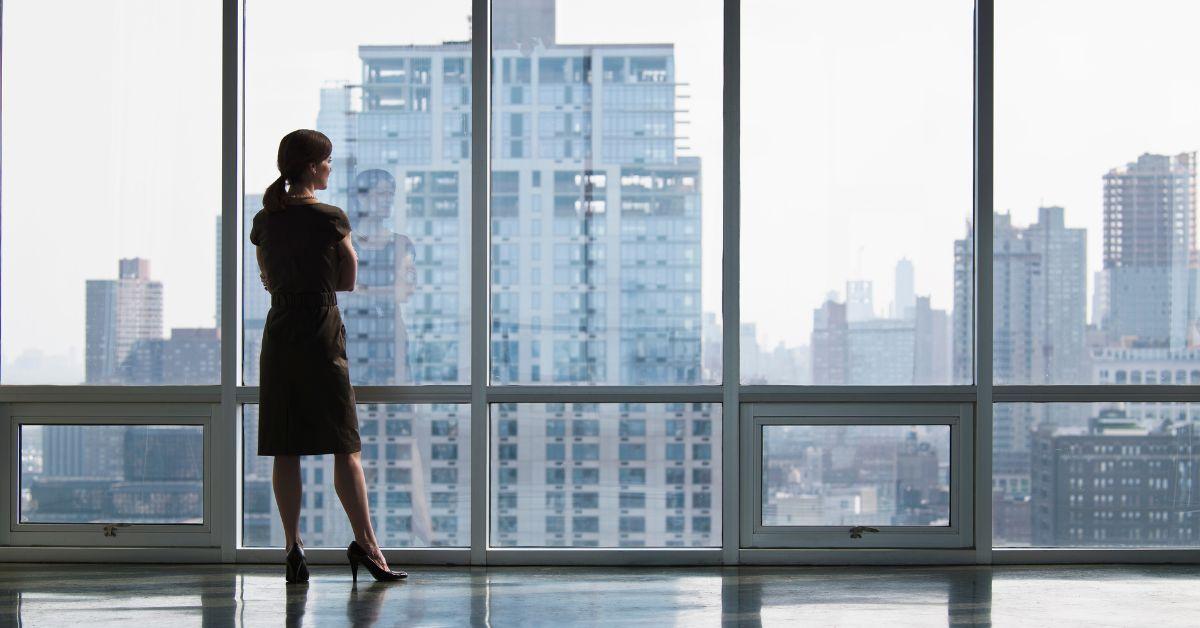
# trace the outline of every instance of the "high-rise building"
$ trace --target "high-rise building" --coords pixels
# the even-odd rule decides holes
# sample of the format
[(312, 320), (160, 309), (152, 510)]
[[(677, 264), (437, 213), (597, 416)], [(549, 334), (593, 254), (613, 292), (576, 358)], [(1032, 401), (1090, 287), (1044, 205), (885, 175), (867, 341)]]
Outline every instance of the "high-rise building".
[(150, 279), (150, 260), (138, 258), (120, 259), (118, 279), (114, 280), (104, 279), (86, 280), (86, 384), (120, 383), (120, 367), (138, 341), (163, 338), (163, 283)]
[(950, 318), (946, 311), (931, 309), (929, 296), (915, 297), (907, 319), (882, 319), (848, 320), (850, 305), (828, 300), (814, 312), (812, 339), (812, 382), (818, 385), (900, 385), (948, 383), (950, 375)]
[(1186, 346), (1189, 323), (1196, 316), (1190, 306), (1191, 268), (1196, 266), (1196, 152), (1170, 156), (1145, 153), (1123, 168), (1114, 168), (1104, 175), (1104, 244), (1103, 267), (1107, 277), (1108, 307), (1107, 332), (1111, 341), (1138, 346), (1158, 346), (1178, 349)]
[[(1013, 225), (1010, 214), (995, 213), (993, 217), (993, 379), (999, 384), (1072, 384), (1088, 382), (1088, 370), (1085, 338), (1086, 316), (1086, 230), (1067, 228), (1062, 207), (1041, 207), (1037, 222), (1025, 228)], [(955, 242), (954, 370), (956, 379), (970, 381), (972, 370), (973, 288), (973, 240), (969, 230), (967, 238)], [(1024, 459), (1034, 418), (1008, 405), (999, 405), (994, 414), (994, 445), (998, 456), (1010, 451)]]
[(895, 268), (894, 291), (891, 314), (891, 318), (902, 319), (910, 317), (910, 310), (915, 307), (915, 276), (913, 262), (905, 258), (898, 261)]
[(957, 384), (969, 384), (974, 382), (974, 298), (975, 294), (974, 267), (974, 236), (973, 226), (969, 221), (966, 225), (966, 237), (954, 242), (954, 255), (953, 278), (954, 292), (952, 316), (952, 360), (953, 382)]
[[(554, 3), (542, 0), (496, 2), (492, 27), (495, 96), (491, 185), (491, 381), (498, 383), (690, 384), (702, 382), (700, 287), (700, 160), (675, 154), (677, 81), (671, 44), (563, 45), (554, 40)], [(334, 168), (325, 200), (346, 209), (357, 239), (359, 286), (340, 296), (352, 382), (359, 385), (460, 383), (470, 367), (470, 43), (360, 46), (363, 82), (322, 89), (317, 127), (334, 141)], [(493, 408), (493, 541), (502, 545), (719, 545), (719, 521), (711, 517), (721, 473), (712, 445), (719, 439), (719, 409), (708, 404), (502, 404)], [(469, 539), (469, 409), (455, 405), (359, 404), (362, 459), (372, 505), (378, 506), (377, 534), (385, 545), (466, 545)], [(301, 520), (309, 544), (345, 545), (351, 533), (331, 491), (332, 459), (315, 457), (302, 462), (306, 493), (313, 495)], [(253, 526), (258, 542), (280, 542), (278, 524), (259, 513)], [(254, 407), (246, 408), (247, 448), (256, 422)], [(246, 346), (255, 343), (247, 305)], [(568, 496), (572, 516), (561, 515)], [(618, 518), (601, 515), (629, 509)]]
[(829, 298), (821, 307), (814, 311), (813, 320), (813, 331), (811, 337), (812, 379), (813, 385), (845, 385), (848, 381), (848, 327), (846, 305)]
[(873, 297), (873, 283), (868, 280), (852, 280), (846, 282), (846, 292), (847, 320), (850, 322), (867, 321), (875, 318)]
[(1081, 228), (1068, 228), (1065, 224), (1065, 213), (1062, 207), (1041, 207), (1038, 211), (1038, 221), (1030, 225), (1025, 234), (1031, 249), (1040, 259), (1039, 272), (1032, 277), (1033, 291), (1037, 299), (1033, 304), (1033, 325), (1040, 352), (1036, 362), (1041, 373), (1032, 373), (1036, 380), (1022, 383), (1079, 384), (1088, 383), (1088, 365), (1085, 336), (1087, 299), (1086, 230)]

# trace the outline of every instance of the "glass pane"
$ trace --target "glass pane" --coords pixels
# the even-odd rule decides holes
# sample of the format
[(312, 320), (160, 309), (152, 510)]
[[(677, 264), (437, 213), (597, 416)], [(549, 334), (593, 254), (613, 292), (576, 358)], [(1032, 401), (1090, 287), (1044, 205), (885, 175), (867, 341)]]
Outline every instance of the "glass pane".
[(20, 522), (25, 523), (90, 523), (203, 524), (204, 440), (203, 427), (198, 425), (26, 425), (20, 425)]
[(745, 5), (742, 18), (741, 121), (741, 380), (752, 384), (889, 385), (971, 383), (972, 230), (973, 1), (936, 0), (917, 3), (871, 0), (862, 2), (756, 2)]
[(357, 385), (465, 383), (469, 378), (470, 176), (470, 3), (466, 0), (431, 3), (408, 0), (353, 0), (339, 4), (337, 15), (355, 18), (323, 21), (319, 36), (305, 39), (302, 63), (297, 61), (296, 34), (311, 31), (313, 15), (328, 15), (328, 3), (312, 1), (248, 0), (246, 10), (246, 195), (244, 209), (244, 382), (257, 384), (261, 337), (269, 302), (259, 279), (254, 247), (248, 240), (250, 221), (262, 205), (262, 191), (279, 175), (274, 163), (280, 137), (296, 128), (316, 128), (333, 141), (333, 168), (328, 188), (317, 192), (318, 199), (341, 208), (349, 215), (359, 262), (356, 290), (337, 294), (345, 326), (351, 381)]
[(491, 535), (494, 546), (623, 547), (713, 547), (721, 544), (721, 405), (698, 403), (558, 404), (498, 404), (491, 407), (492, 454)]
[(945, 425), (810, 426), (770, 425), (762, 427), (762, 526), (950, 526), (950, 427)]
[(492, 4), (493, 111), (491, 229), (491, 382), (616, 385), (719, 383), (721, 358), (720, 304), (722, 141), (722, 3), (714, 1), (649, 3), (623, 0), (600, 3), (573, 1), (514, 2), (498, 0)]
[(220, 208), (220, 3), (130, 1), (21, 0), (3, 3), (2, 133), (3, 169), (0, 263), (5, 273), (0, 286), (0, 328), (3, 384), (216, 384), (219, 380), (219, 342), (216, 326), (217, 237)]
[(1200, 542), (1200, 453), (1196, 431), (1200, 407), (1184, 403), (1105, 403), (994, 404), (993, 494), (993, 542), (995, 546), (1080, 547), (1138, 547), (1195, 546)]
[(996, 3), (995, 224), (994, 378), (997, 384), (1200, 384), (1200, 272), (1196, 242), (1196, 150), (1200, 143), (1200, 84), (1190, 78), (1194, 71), (1191, 24), (1200, 18), (1200, 4), (1177, 0), (1156, 0), (1134, 4), (1020, 1)]
[[(375, 533), (382, 547), (468, 546), (470, 542), (470, 425), (468, 404), (358, 404), (357, 413), (362, 444), (361, 457)], [(243, 485), (243, 546), (283, 546), (284, 538), (271, 483), (273, 457), (257, 456), (258, 430), (258, 405), (243, 405), (244, 472)], [(307, 547), (345, 547), (354, 536), (334, 487), (334, 455), (302, 456), (301, 461), (303, 498), (299, 530)]]

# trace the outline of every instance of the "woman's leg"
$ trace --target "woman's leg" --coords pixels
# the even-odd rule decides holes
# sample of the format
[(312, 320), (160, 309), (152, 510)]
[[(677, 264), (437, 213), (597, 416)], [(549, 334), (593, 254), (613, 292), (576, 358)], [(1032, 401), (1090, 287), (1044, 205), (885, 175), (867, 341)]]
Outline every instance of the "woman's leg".
[(276, 455), (274, 459), (272, 477), (274, 492), (285, 535), (285, 549), (290, 550), (293, 544), (298, 543), (303, 544), (299, 537), (298, 528), (301, 507), (302, 487), (300, 469), (300, 455)]
[(351, 524), (356, 541), (383, 567), (387, 569), (387, 563), (378, 546), (371, 523), (365, 478), (362, 470), (359, 452), (347, 454), (335, 454), (334, 481), (336, 491)]

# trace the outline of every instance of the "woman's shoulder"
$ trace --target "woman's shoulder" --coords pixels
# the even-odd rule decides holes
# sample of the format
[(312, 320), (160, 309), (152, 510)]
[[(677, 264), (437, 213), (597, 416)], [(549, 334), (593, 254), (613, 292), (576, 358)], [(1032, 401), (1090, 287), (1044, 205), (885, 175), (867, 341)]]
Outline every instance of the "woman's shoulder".
[(322, 213), (338, 218), (347, 217), (346, 213), (339, 207), (331, 204), (320, 202), (310, 204), (311, 208)]

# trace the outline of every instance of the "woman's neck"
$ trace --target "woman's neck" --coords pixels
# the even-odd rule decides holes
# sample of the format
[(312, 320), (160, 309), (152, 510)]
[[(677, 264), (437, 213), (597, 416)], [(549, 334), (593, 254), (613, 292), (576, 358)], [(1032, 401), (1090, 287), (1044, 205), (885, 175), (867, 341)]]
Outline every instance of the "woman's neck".
[(286, 195), (290, 197), (296, 197), (300, 198), (309, 197), (315, 197), (315, 187), (310, 184), (294, 184), (288, 188)]

